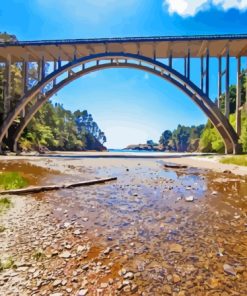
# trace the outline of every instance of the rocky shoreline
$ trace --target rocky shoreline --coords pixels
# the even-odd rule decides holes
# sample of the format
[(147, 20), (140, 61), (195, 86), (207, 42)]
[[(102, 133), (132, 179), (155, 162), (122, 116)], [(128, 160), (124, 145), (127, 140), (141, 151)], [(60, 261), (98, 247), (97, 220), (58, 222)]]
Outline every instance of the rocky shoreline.
[[(176, 296), (191, 295), (247, 295), (246, 282), (247, 278), (246, 259), (247, 255), (246, 234), (246, 197), (247, 179), (187, 168), (175, 169), (166, 169), (161, 161), (156, 160), (124, 159), (106, 160), (92, 159), (53, 159), (45, 158), (29, 160), (33, 164), (50, 168), (51, 174), (41, 182), (56, 183), (73, 179), (90, 179), (94, 177), (105, 177), (118, 176), (118, 181), (111, 184), (97, 185), (90, 187), (24, 196), (12, 196), (13, 207), (5, 214), (0, 216), (0, 223), (5, 229), (0, 235), (0, 259), (12, 261), (11, 267), (0, 272), (0, 295), (42, 295), (59, 296), (76, 295), (172, 295)], [(63, 173), (59, 175), (52, 174), (53, 168)]]

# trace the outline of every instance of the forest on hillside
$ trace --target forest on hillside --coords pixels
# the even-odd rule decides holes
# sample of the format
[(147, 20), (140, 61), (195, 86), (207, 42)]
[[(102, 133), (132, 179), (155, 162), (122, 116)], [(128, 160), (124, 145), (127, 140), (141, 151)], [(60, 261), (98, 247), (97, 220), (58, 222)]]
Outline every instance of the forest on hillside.
[[(162, 146), (164, 150), (183, 152), (186, 151), (190, 152), (194, 151), (207, 152), (211, 152), (224, 153), (224, 144), (223, 140), (217, 130), (208, 119), (206, 125), (192, 126), (184, 126), (179, 124), (177, 128), (173, 131), (165, 130), (162, 134), (159, 142)], [(246, 91), (247, 78), (243, 73), (242, 78), (241, 105), (243, 107), (241, 111), (241, 131), (240, 144), (242, 144), (243, 152), (247, 152), (247, 114)], [(230, 101), (230, 116), (229, 121), (235, 129), (236, 118), (235, 114), (236, 108), (236, 85), (231, 85), (229, 89)], [(221, 111), (224, 113), (225, 103), (225, 93), (220, 98)]]

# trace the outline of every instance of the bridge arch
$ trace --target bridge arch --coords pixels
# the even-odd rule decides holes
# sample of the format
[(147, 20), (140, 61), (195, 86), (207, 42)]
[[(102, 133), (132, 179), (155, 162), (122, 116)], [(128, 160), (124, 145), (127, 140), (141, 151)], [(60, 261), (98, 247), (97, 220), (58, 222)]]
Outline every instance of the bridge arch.
[[(95, 71), (111, 68), (132, 68), (145, 71), (155, 75), (170, 82), (190, 97), (194, 103), (202, 110), (219, 132), (223, 139), (225, 144), (225, 149), (226, 153), (238, 153), (239, 148), (238, 141), (238, 136), (226, 117), (221, 112), (217, 107), (203, 91), (190, 80), (174, 69), (158, 61), (139, 54), (117, 52), (112, 53), (106, 53), (94, 54), (71, 61), (55, 70), (40, 81), (22, 97), (15, 107), (8, 115), (0, 129), (0, 144), (15, 120), (31, 101), (42, 92), (44, 88), (52, 83), (52, 87), (43, 94), (29, 109), (23, 118), (12, 136), (11, 144), (14, 151), (17, 149), (17, 143), (24, 129), (35, 114), (48, 99), (67, 84), (80, 77)], [(69, 73), (64, 79), (57, 83), (53, 83), (60, 75), (64, 75), (65, 73)], [(79, 65), (82, 68), (78, 71)]]

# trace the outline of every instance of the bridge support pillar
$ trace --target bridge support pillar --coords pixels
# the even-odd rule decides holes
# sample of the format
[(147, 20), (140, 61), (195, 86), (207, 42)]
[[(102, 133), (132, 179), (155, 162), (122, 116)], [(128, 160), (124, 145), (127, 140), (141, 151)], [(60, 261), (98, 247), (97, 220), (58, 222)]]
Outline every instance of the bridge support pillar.
[(12, 56), (8, 55), (5, 65), (5, 77), (4, 94), (4, 118), (6, 118), (9, 111), (10, 111), (11, 99), (11, 57)]
[(230, 109), (229, 98), (229, 64), (230, 60), (229, 55), (229, 49), (227, 49), (226, 56), (226, 65), (225, 76), (226, 74), (225, 79), (225, 115), (228, 120), (229, 118)]
[(237, 60), (237, 80), (236, 97), (236, 131), (239, 137), (241, 134), (241, 108), (241, 91), (242, 87), (241, 82), (241, 57), (238, 57)]
[(220, 100), (222, 93), (222, 58), (221, 55), (218, 59), (218, 99), (217, 104), (218, 102), (218, 107), (221, 111), (221, 104)]
[(201, 58), (201, 86), (200, 84), (201, 87), (202, 92), (204, 89), (204, 59), (202, 55)]
[[(55, 59), (53, 62), (53, 71), (55, 72), (57, 69), (57, 62)], [(53, 88), (56, 84), (56, 77), (53, 81)]]
[(28, 89), (28, 63), (25, 59), (22, 63), (22, 94), (26, 93)]
[(206, 83), (206, 88), (205, 92), (208, 97), (209, 97), (209, 51), (207, 48), (206, 57), (206, 81), (205, 85)]

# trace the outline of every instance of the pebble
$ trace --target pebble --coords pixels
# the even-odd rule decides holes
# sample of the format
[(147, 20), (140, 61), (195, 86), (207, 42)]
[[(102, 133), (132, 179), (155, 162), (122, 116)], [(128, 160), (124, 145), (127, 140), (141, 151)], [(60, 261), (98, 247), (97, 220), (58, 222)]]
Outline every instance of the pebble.
[(189, 202), (193, 202), (194, 201), (194, 197), (192, 196), (187, 196), (189, 197), (185, 197), (185, 201)]
[(65, 251), (63, 252), (58, 256), (61, 258), (70, 258), (71, 257), (71, 253), (69, 251)]
[(236, 276), (237, 273), (236, 272), (233, 266), (232, 266), (228, 264), (224, 264), (223, 267), (223, 268), (225, 272), (226, 273), (230, 275)]
[(169, 248), (171, 252), (178, 253), (182, 253), (183, 251), (182, 246), (178, 244), (174, 243), (172, 244), (170, 244)]
[(87, 295), (88, 291), (88, 289), (81, 289), (78, 294), (77, 296), (83, 296)]
[(78, 229), (73, 232), (75, 236), (76, 235), (80, 235), (81, 233), (79, 229)]
[(124, 279), (133, 279), (134, 278), (134, 274), (132, 272), (128, 272), (124, 275)]
[(52, 287), (56, 287), (59, 286), (62, 282), (62, 281), (58, 279), (59, 280), (55, 280), (52, 285), (54, 286)]
[(103, 253), (105, 254), (103, 255), (108, 255), (112, 250), (109, 246), (106, 250), (105, 249)]

